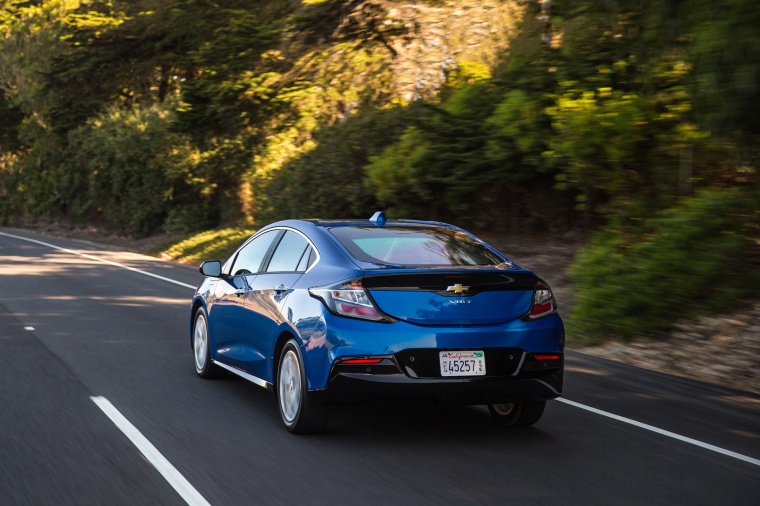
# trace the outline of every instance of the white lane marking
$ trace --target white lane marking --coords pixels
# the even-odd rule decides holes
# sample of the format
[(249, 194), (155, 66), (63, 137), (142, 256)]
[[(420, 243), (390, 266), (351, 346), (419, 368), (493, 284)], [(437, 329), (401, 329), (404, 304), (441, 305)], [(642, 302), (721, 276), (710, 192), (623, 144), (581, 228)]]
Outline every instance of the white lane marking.
[(16, 235), (0, 232), (0, 235), (12, 238), (34, 243), (55, 249), (61, 251), (107, 264), (125, 269), (134, 272), (158, 279), (191, 289), (195, 289), (195, 286), (184, 283), (168, 278), (145, 271), (104, 259), (91, 255), (73, 250), (61, 247), (48, 243)]
[[(756, 459), (700, 441), (617, 415), (572, 401), (562, 398), (557, 398), (560, 402), (626, 423), (678, 440), (759, 466), (760, 466), (760, 459)], [(187, 284), (114, 262), (103, 259), (90, 255), (28, 238), (0, 232), (0, 235), (30, 242), (38, 244), (69, 253), (122, 268), (179, 285), (189, 288), (195, 289), (195, 287)], [(31, 327), (26, 330), (33, 330)]]
[(684, 436), (650, 425), (646, 424), (585, 405), (563, 398), (557, 398), (556, 400), (578, 408), (641, 428), (684, 442), (727, 456), (758, 466), (760, 466), (760, 460), (750, 457)]
[(211, 506), (208, 502), (158, 450), (106, 399), (101, 396), (92, 396), (91, 399), (131, 441), (143, 455), (162, 475), (187, 503), (192, 506)]
[(34, 331), (35, 329), (35, 328), (31, 326), (28, 326), (24, 327), (24, 330), (30, 331)]

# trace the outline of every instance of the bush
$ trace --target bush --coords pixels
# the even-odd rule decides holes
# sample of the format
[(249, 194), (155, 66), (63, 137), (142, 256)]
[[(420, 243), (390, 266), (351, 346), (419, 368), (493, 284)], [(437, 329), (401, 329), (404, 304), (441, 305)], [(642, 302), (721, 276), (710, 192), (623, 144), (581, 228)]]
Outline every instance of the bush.
[(383, 147), (395, 141), (409, 123), (412, 107), (381, 110), (367, 110), (350, 117), (343, 123), (328, 127), (315, 133), (316, 148), (291, 160), (267, 179), (260, 178), (256, 183), (256, 222), (262, 224), (281, 219), (294, 218), (329, 218), (368, 217), (379, 208), (372, 187), (367, 184), (365, 166), (370, 158), (380, 152)]
[(648, 223), (636, 225), (617, 223), (596, 235), (581, 251), (572, 269), (571, 275), (577, 294), (577, 303), (568, 320), (568, 336), (586, 344), (594, 344), (611, 339), (629, 339), (640, 336), (657, 336), (669, 330), (678, 319), (694, 319), (699, 315), (728, 311), (760, 295), (760, 276), (758, 248), (760, 216), (757, 209), (758, 191), (734, 190), (709, 190), (687, 199), (678, 207), (661, 212)]
[[(156, 106), (149, 108), (126, 108), (110, 107), (85, 125), (69, 133), (69, 156), (58, 172), (56, 187), (69, 212), (75, 217), (101, 222), (112, 228), (123, 230), (136, 237), (145, 236), (160, 228), (171, 211), (171, 226), (176, 230), (187, 231), (208, 226), (209, 222), (199, 217), (198, 209), (205, 209), (201, 193), (205, 182), (192, 172), (198, 163), (185, 138), (169, 130), (171, 112)], [(202, 220), (197, 228), (187, 221)], [(191, 207), (185, 210), (178, 209), (182, 205)]]

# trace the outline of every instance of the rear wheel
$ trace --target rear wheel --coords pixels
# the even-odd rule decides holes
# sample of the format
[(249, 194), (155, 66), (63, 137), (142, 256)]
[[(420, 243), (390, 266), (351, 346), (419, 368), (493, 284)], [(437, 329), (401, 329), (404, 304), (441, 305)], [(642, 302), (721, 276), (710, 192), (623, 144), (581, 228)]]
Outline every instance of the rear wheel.
[(316, 433), (322, 431), (326, 425), (329, 413), (327, 406), (311, 404), (307, 395), (306, 380), (303, 365), (296, 341), (292, 339), (286, 343), (281, 353), (278, 370), (276, 392), (281, 419), (286, 429), (296, 434)]
[(545, 409), (546, 401), (540, 401), (538, 402), (533, 402), (493, 404), (489, 404), (488, 408), (491, 414), (500, 425), (507, 426), (530, 426), (536, 423), (541, 417)]
[(205, 313), (201, 307), (196, 312), (193, 328), (193, 347), (195, 367), (196, 372), (200, 377), (207, 378), (212, 378), (221, 376), (224, 372), (220, 367), (213, 363), (210, 357), (210, 347), (208, 333), (208, 327)]

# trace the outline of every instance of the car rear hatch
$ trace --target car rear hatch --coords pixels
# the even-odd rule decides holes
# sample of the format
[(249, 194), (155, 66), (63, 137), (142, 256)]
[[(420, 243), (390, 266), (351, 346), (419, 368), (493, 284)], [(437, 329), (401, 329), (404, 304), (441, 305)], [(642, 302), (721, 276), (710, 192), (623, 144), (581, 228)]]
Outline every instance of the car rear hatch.
[(521, 317), (530, 311), (534, 290), (537, 280), (536, 276), (528, 271), (513, 272), (500, 270), (485, 270), (481, 269), (433, 272), (429, 270), (371, 274), (364, 275), (363, 285), (382, 312), (397, 319), (420, 325), (478, 325), (502, 323)]

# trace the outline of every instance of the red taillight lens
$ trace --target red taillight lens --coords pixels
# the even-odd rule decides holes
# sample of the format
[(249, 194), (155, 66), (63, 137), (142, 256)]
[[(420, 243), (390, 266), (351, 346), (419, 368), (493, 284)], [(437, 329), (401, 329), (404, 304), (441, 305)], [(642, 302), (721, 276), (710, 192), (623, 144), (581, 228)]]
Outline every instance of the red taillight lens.
[(308, 290), (311, 295), (323, 301), (327, 308), (332, 312), (340, 315), (376, 321), (387, 321), (387, 318), (380, 313), (371, 301), (362, 284), (361, 279), (353, 279), (329, 287), (315, 288)]
[(354, 365), (369, 365), (376, 364), (380, 363), (383, 359), (379, 358), (362, 358), (358, 359), (345, 359), (340, 361), (341, 364)]
[(534, 290), (533, 305), (529, 314), (529, 318), (534, 319), (554, 313), (556, 309), (555, 299), (549, 285), (542, 281), (538, 281)]
[(534, 353), (533, 358), (538, 361), (545, 361), (560, 360), (561, 356), (557, 354), (535, 354)]

